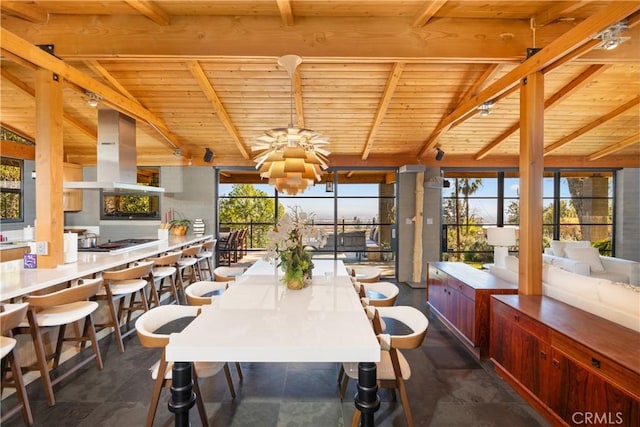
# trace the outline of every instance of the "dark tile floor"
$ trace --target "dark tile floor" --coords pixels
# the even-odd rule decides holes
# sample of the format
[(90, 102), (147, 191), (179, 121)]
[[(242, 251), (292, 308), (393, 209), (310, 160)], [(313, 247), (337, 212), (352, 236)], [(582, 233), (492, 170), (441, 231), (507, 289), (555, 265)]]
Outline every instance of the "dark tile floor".
[[(401, 294), (397, 304), (414, 306), (427, 313), (431, 322), (424, 344), (420, 349), (404, 353), (412, 366), (412, 376), (407, 385), (415, 423), (419, 426), (542, 426), (549, 425), (527, 403), (494, 373), (490, 362), (479, 362), (469, 355), (449, 332), (428, 312), (423, 289), (413, 289), (401, 283)], [(266, 427), (311, 426), (325, 427), (350, 425), (354, 409), (352, 398), (339, 402), (337, 382), (338, 364), (277, 364), (243, 363), (244, 380), (240, 383), (235, 370), (231, 369), (238, 396), (232, 400), (223, 375), (200, 380), (210, 426)], [(107, 337), (100, 341), (105, 367), (99, 372), (92, 363), (77, 375), (69, 378), (55, 388), (57, 403), (54, 407), (48, 408), (39, 379), (32, 382), (28, 389), (36, 426), (140, 426), (144, 423), (151, 393), (152, 381), (148, 369), (157, 359), (160, 352), (142, 347), (135, 336), (127, 340), (125, 354), (118, 354), (114, 341)], [(401, 404), (393, 401), (386, 390), (380, 390), (381, 406), (376, 415), (376, 426), (406, 426)], [(155, 425), (172, 425), (173, 421), (166, 405), (169, 391), (163, 391)], [(17, 415), (2, 425), (6, 427), (22, 425), (21, 416)], [(201, 426), (195, 407), (191, 412), (192, 426)], [(353, 396), (356, 384), (351, 381), (346, 396)], [(2, 408), (14, 403), (14, 396), (2, 401)]]

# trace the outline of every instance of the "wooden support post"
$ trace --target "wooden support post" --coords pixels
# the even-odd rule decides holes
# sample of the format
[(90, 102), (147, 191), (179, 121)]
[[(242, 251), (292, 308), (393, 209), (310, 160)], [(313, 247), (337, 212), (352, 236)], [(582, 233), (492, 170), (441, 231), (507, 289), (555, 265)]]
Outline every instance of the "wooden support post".
[(415, 187), (415, 201), (414, 224), (414, 236), (412, 282), (417, 284), (421, 284), (422, 268), (422, 249), (423, 241), (422, 237), (423, 227), (423, 213), (424, 191), (424, 172), (416, 172)]
[(37, 241), (47, 242), (48, 255), (38, 255), (38, 268), (54, 268), (64, 263), (64, 252), (63, 231), (64, 225), (63, 204), (63, 78), (48, 70), (40, 68), (36, 72), (36, 140), (35, 169), (37, 173), (35, 190), (36, 200), (36, 212), (35, 237)]
[(520, 101), (520, 116), (521, 120), (520, 139), (520, 158), (519, 162), (520, 176), (520, 221), (519, 244), (519, 293), (526, 295), (542, 295), (542, 188), (544, 164), (544, 148), (543, 144), (544, 124), (544, 75), (540, 72), (529, 74), (522, 82)]

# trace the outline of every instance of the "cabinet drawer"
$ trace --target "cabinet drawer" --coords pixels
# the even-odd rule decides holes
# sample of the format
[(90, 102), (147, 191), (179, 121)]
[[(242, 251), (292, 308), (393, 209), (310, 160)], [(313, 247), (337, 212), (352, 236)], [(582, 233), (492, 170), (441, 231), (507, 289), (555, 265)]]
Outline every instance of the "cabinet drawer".
[(632, 395), (637, 399), (640, 399), (640, 374), (634, 372), (593, 350), (557, 332), (553, 332), (552, 337), (552, 347), (558, 350), (577, 362), (585, 366), (589, 371), (594, 372), (611, 381), (619, 387)]
[(501, 302), (492, 304), (493, 314), (502, 317), (513, 323), (518, 325), (520, 328), (545, 342), (549, 343), (551, 339), (551, 333), (548, 327), (536, 321), (516, 310), (507, 306)]
[(448, 282), (448, 286), (452, 288), (468, 298), (475, 301), (475, 290), (469, 286), (458, 280), (454, 278), (450, 278)]
[(429, 267), (428, 274), (428, 278), (429, 284), (438, 285), (446, 285), (447, 283), (448, 275), (437, 269), (433, 267)]

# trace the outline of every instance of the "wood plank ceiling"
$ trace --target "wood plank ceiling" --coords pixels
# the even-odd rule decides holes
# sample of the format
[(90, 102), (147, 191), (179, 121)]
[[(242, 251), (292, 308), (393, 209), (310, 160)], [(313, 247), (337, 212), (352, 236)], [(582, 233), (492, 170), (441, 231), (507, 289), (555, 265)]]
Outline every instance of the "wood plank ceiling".
[[(96, 164), (97, 109), (89, 106), (87, 91), (101, 95), (99, 107), (119, 109), (137, 118), (138, 164), (143, 165), (203, 164), (205, 148), (215, 151), (213, 165), (234, 166), (251, 165), (251, 145), (265, 130), (288, 125), (293, 110), (293, 125), (310, 128), (329, 138), (330, 166), (396, 166), (420, 163), (435, 166), (434, 151), (439, 146), (446, 154), (439, 166), (517, 166), (519, 149), (519, 84), (529, 71), (545, 71), (545, 164), (549, 166), (640, 166), (640, 34), (638, 2), (576, 1), (471, 1), (377, 0), (117, 1), (1, 1), (2, 84), (0, 113), (2, 126), (33, 140), (35, 133), (35, 67), (44, 66), (64, 77), (64, 160), (85, 165)], [(614, 50), (599, 49), (597, 35), (617, 22), (625, 22), (624, 42)], [(277, 62), (278, 56), (297, 53), (303, 60), (292, 80)], [(56, 59), (33, 45), (53, 45)], [(479, 105), (492, 102), (491, 115), (480, 115)], [(543, 49), (527, 60), (527, 48)], [(178, 147), (183, 157), (174, 155)]]

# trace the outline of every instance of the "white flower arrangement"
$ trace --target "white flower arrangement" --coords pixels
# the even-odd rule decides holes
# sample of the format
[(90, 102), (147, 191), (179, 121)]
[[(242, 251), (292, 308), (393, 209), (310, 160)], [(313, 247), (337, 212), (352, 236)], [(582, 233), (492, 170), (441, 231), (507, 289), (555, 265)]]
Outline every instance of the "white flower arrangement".
[(287, 282), (292, 279), (302, 280), (306, 274), (310, 278), (313, 265), (310, 254), (304, 249), (309, 245), (320, 247), (326, 245), (326, 234), (323, 230), (312, 225), (313, 215), (303, 212), (299, 206), (291, 207), (291, 212), (284, 215), (278, 223), (275, 229), (268, 233), (267, 258), (271, 260), (278, 259), (278, 266), (282, 268), (285, 273), (283, 281)]

